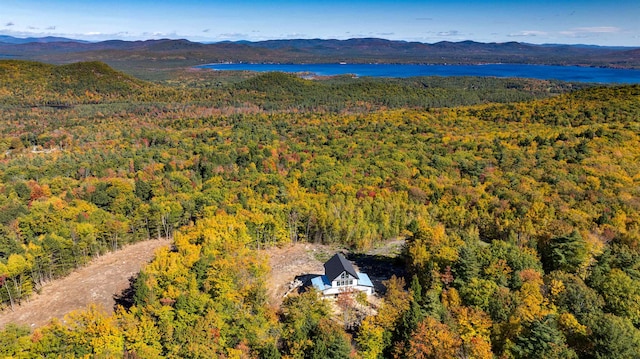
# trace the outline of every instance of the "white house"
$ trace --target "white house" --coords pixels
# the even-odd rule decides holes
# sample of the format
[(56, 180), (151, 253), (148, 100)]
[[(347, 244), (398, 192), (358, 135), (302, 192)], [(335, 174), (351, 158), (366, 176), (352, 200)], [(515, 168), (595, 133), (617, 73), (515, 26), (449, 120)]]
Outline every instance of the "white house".
[(324, 264), (325, 274), (312, 278), (311, 283), (324, 297), (335, 296), (342, 292), (349, 291), (357, 291), (364, 292), (368, 295), (373, 294), (373, 285), (370, 279), (366, 273), (358, 272), (354, 269), (353, 265), (340, 253), (335, 255)]

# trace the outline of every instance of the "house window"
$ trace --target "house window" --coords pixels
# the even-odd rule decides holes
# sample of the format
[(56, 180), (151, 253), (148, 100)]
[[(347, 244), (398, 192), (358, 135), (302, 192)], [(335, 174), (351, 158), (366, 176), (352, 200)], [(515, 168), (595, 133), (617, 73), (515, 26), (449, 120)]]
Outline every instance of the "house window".
[(350, 279), (348, 282), (349, 285), (353, 285), (353, 280)]

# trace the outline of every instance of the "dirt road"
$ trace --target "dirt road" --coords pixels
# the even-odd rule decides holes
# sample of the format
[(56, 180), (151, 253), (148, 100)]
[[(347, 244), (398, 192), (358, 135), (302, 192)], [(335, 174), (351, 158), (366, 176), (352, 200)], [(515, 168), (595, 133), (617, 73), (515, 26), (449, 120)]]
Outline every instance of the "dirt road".
[(144, 265), (153, 259), (154, 253), (157, 248), (170, 245), (171, 240), (149, 240), (124, 247), (119, 251), (106, 254), (94, 260), (86, 266), (76, 270), (66, 277), (56, 280), (45, 285), (40, 294), (33, 295), (28, 302), (24, 302), (13, 311), (7, 309), (0, 313), (0, 329), (9, 323), (25, 325), (35, 328), (47, 324), (53, 317), (62, 318), (66, 314), (74, 310), (85, 308), (89, 303), (96, 303), (104, 307), (108, 311), (112, 311), (115, 303), (114, 297), (130, 286), (129, 279), (137, 274)]

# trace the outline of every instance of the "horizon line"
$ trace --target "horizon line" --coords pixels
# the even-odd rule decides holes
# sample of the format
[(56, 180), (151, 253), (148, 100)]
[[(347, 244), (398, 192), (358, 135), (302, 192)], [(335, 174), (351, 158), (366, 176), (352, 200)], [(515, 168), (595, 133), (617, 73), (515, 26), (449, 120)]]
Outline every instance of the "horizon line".
[[(240, 39), (238, 40), (195, 40), (184, 37), (177, 37), (173, 38), (169, 37), (154, 37), (139, 39), (131, 39), (113, 38), (102, 40), (88, 40), (61, 35), (31, 36), (22, 37), (18, 36), (2, 34), (0, 32), (0, 37), (5, 37), (23, 40), (33, 39), (36, 40), (41, 39), (56, 38), (70, 40), (70, 42), (93, 43), (99, 43), (112, 41), (133, 42), (158, 41), (186, 41), (205, 45), (209, 44), (226, 43), (241, 43), (245, 42), (252, 43), (257, 43), (271, 41), (288, 41), (309, 40), (332, 41), (369, 40), (382, 40), (392, 42), (417, 43), (418, 44), (432, 45), (442, 43), (460, 43), (469, 42), (481, 44), (504, 44), (513, 43), (537, 46), (581, 46), (592, 47), (615, 48), (640, 48), (640, 46), (624, 45), (604, 45), (584, 43), (538, 43), (514, 41), (495, 42), (497, 41), (486, 42), (469, 39), (456, 41), (446, 40), (442, 40), (434, 42), (427, 42), (415, 40), (391, 39), (380, 37), (354, 37), (342, 39), (336, 38), (307, 37), (293, 38), (277, 38), (257, 40)], [(4, 43), (6, 44), (19, 45), (25, 43)], [(61, 41), (52, 41), (48, 43), (63, 42), (67, 42), (63, 40)], [(39, 41), (32, 41), (29, 43), (36, 43)]]

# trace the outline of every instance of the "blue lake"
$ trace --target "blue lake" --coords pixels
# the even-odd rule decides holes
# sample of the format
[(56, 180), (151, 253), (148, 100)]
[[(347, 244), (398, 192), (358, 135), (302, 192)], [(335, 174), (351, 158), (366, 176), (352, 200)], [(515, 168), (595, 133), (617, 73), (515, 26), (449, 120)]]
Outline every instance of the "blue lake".
[(516, 77), (577, 82), (612, 83), (640, 83), (640, 70), (568, 66), (529, 65), (515, 64), (461, 65), (423, 65), (401, 64), (251, 64), (247, 63), (237, 64), (226, 63), (203, 65), (198, 67), (219, 70), (242, 70), (260, 72), (271, 72), (275, 71), (293, 73), (309, 73), (321, 76), (352, 74), (358, 76), (383, 77), (445, 76), (479, 76), (502, 77)]

